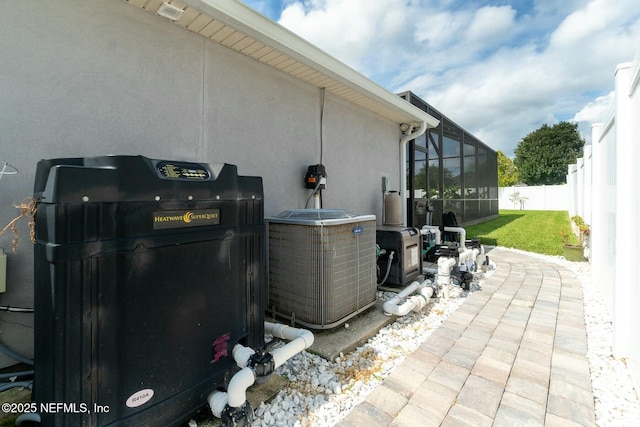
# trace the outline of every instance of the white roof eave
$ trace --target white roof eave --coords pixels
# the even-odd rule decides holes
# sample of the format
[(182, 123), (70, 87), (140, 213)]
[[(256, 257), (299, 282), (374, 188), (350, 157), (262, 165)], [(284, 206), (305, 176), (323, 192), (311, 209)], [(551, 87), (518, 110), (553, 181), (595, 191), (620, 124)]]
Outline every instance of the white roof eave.
[(350, 88), (382, 105), (389, 113), (387, 117), (399, 123), (411, 123), (418, 124), (425, 121), (428, 128), (438, 127), (439, 121), (435, 118), (392, 93), (282, 26), (265, 17), (237, 0), (182, 0), (182, 2), (207, 14), (213, 18), (271, 47), (305, 65)]

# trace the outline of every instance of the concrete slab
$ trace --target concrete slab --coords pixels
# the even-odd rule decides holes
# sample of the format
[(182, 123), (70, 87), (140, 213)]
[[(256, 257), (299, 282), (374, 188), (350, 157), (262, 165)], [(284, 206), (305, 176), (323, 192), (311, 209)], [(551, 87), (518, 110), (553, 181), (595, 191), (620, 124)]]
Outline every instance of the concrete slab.
[(309, 329), (314, 335), (314, 344), (308, 349), (311, 353), (316, 354), (330, 361), (334, 361), (341, 353), (346, 354), (351, 352), (368, 341), (371, 337), (375, 336), (381, 328), (395, 321), (396, 317), (385, 315), (382, 307), (383, 303), (379, 300), (376, 304), (364, 312), (349, 320), (344, 324), (335, 328), (326, 330), (315, 330)]

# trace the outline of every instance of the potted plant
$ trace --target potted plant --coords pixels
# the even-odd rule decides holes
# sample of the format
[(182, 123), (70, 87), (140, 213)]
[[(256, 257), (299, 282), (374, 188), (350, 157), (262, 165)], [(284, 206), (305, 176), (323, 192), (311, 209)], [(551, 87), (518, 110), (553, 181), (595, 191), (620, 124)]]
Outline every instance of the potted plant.
[(582, 217), (578, 215), (573, 215), (575, 216), (571, 217), (572, 226), (576, 228), (576, 233), (579, 237), (581, 243), (586, 244), (588, 240), (588, 236), (590, 235), (590, 229), (589, 225), (585, 223)]
[(585, 261), (586, 243), (590, 234), (590, 228), (579, 215), (576, 215), (571, 218), (572, 228), (570, 233), (562, 229), (560, 233), (563, 241), (563, 253), (566, 259), (570, 261)]

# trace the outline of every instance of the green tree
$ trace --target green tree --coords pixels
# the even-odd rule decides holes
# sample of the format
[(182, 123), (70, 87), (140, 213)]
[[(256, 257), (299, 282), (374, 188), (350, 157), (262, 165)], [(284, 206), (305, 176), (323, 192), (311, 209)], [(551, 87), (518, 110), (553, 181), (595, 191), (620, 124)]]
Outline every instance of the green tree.
[(514, 152), (516, 156), (514, 161), (521, 181), (529, 185), (549, 185), (565, 183), (568, 165), (573, 163), (582, 155), (584, 143), (577, 129), (577, 124), (566, 122), (560, 122), (552, 127), (545, 124), (540, 128), (524, 137), (519, 143)]
[(519, 178), (517, 169), (512, 159), (508, 158), (502, 151), (498, 150), (497, 152), (498, 174), (498, 187), (506, 187), (511, 186), (517, 183)]

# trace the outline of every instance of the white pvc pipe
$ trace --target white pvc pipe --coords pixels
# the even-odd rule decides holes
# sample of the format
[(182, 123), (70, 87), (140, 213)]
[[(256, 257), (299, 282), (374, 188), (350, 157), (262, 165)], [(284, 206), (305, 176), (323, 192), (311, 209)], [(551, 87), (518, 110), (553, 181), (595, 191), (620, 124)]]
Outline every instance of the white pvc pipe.
[(435, 236), (435, 244), (441, 244), (441, 232), (439, 228), (439, 226), (428, 225), (424, 225), (422, 228), (421, 233), (422, 235), (426, 235), (429, 231), (436, 235)]
[(246, 367), (234, 374), (230, 381), (226, 392), (215, 391), (209, 394), (207, 401), (214, 416), (220, 418), (223, 411), (227, 405), (234, 408), (238, 408), (244, 405), (247, 400), (246, 394), (246, 390), (254, 384), (256, 378), (253, 369)]
[(284, 346), (278, 348), (271, 352), (276, 368), (280, 366), (295, 355), (308, 348), (314, 343), (314, 335), (308, 330), (290, 327), (285, 325), (268, 322), (265, 322), (265, 333), (268, 333), (276, 337), (289, 340), (291, 341)]
[(245, 367), (234, 375), (231, 379), (227, 388), (228, 398), (228, 404), (230, 407), (237, 408), (242, 406), (247, 401), (246, 390), (254, 384), (256, 377), (252, 368)]
[(251, 356), (255, 355), (255, 351), (249, 347), (247, 347), (237, 344), (232, 351), (232, 355), (238, 367), (242, 368), (246, 367)]
[(438, 260), (438, 272), (437, 281), (438, 285), (442, 286), (444, 294), (445, 299), (450, 299), (449, 283), (450, 285), (450, 275), (451, 269), (455, 266), (456, 262), (455, 258), (440, 257)]
[(426, 282), (421, 283), (416, 281), (414, 281), (393, 297), (387, 301), (383, 305), (383, 309), (386, 315), (396, 315), (401, 316), (405, 315), (413, 309), (414, 305), (413, 303), (407, 305), (408, 301), (403, 304), (401, 310), (399, 305), (402, 301), (417, 290), (418, 290), (422, 287), (424, 287)]
[(401, 299), (396, 296), (389, 300), (383, 304), (383, 309), (386, 315), (404, 316), (412, 311), (419, 311), (427, 305), (427, 303), (433, 294), (434, 290), (431, 286), (425, 286), (420, 289), (418, 294), (407, 297), (406, 301), (400, 305)]
[(485, 259), (485, 250), (484, 245), (480, 245), (480, 248), (476, 257), (476, 264), (478, 267), (482, 265), (484, 263)]
[(468, 262), (472, 262), (476, 259), (475, 258), (474, 250), (470, 249), (462, 249), (461, 247), (458, 258), (458, 266), (462, 267), (462, 266), (466, 267), (468, 266)]
[(476, 271), (479, 265), (478, 262), (477, 262), (480, 251), (478, 248), (474, 248), (473, 250), (472, 248), (472, 255), (468, 266), (469, 268), (473, 266), (474, 262), (475, 264)]
[[(213, 415), (219, 418), (226, 407), (238, 408), (244, 405), (247, 400), (245, 391), (255, 383), (256, 377), (254, 370), (247, 367), (250, 357), (256, 352), (250, 348), (237, 344), (232, 351), (232, 355), (237, 365), (243, 368), (232, 377), (227, 388), (227, 392), (215, 391), (209, 394), (207, 400)], [(274, 362), (274, 369), (280, 366), (292, 357), (311, 346), (314, 341), (314, 335), (309, 331), (273, 323), (265, 322), (265, 332), (279, 338), (290, 340), (287, 344), (271, 352)]]
[(460, 237), (460, 244), (463, 248), (464, 247), (466, 239), (466, 231), (464, 228), (460, 227), (444, 227), (444, 231), (453, 232), (459, 233)]
[(228, 397), (226, 392), (216, 391), (210, 393), (207, 399), (207, 403), (208, 403), (213, 415), (217, 418), (221, 418), (221, 415), (226, 406), (228, 402)]

